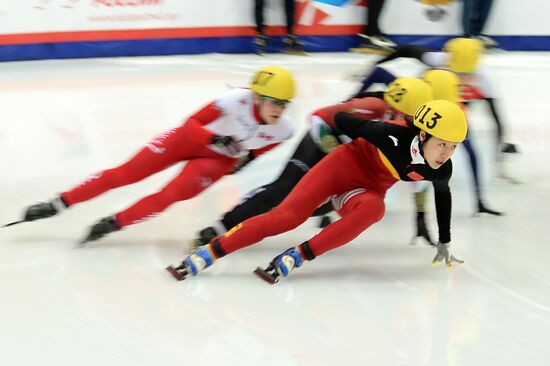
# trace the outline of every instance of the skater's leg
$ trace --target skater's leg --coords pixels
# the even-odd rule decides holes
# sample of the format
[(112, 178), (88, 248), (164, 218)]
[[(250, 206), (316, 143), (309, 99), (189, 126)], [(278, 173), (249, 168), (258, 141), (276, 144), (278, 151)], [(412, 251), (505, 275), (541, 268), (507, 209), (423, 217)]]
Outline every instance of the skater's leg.
[(283, 199), (287, 196), (305, 174), (325, 156), (316, 145), (308, 132), (306, 134), (296, 149), (294, 153), (278, 178), (273, 182), (254, 190), (248, 194), (230, 211), (224, 214), (220, 224), (227, 230), (249, 218), (266, 212), (281, 203)]
[(256, 26), (256, 30), (257, 34), (264, 34), (264, 0), (254, 0), (254, 13)]
[(383, 5), (385, 0), (369, 0), (367, 11), (367, 23), (365, 26), (365, 34), (368, 36), (376, 36), (381, 34), (379, 27), (378, 20), (382, 10)]
[(160, 191), (139, 201), (127, 209), (121, 212), (116, 215), (117, 223), (122, 227), (136, 223), (158, 214), (174, 203), (180, 201), (186, 200), (197, 195), (219, 179), (229, 171), (235, 163), (235, 159), (221, 157), (219, 158), (201, 158), (191, 159), (186, 165), (178, 176), (174, 179)]
[(358, 190), (357, 194), (350, 197), (338, 212), (342, 218), (330, 224), (318, 234), (308, 241), (309, 250), (315, 257), (345, 244), (353, 240), (364, 231), (375, 223), (381, 220), (385, 211), (384, 198), (380, 193), (368, 191)]
[(347, 152), (339, 148), (325, 158), (306, 174), (281, 204), (267, 213), (249, 219), (229, 230), (225, 235), (214, 240), (220, 249), (221, 254), (227, 254), (260, 241), (266, 237), (273, 236), (293, 229), (309, 218), (312, 212), (324, 202), (327, 197), (353, 188), (353, 183), (344, 167), (346, 166), (342, 156), (346, 156)]
[(285, 4), (284, 5), (285, 7), (286, 25), (287, 34), (294, 34), (293, 29), (295, 21), (295, 0), (284, 0)]
[(202, 150), (204, 146), (196, 146), (197, 144), (185, 134), (186, 129), (184, 125), (166, 132), (156, 137), (128, 161), (117, 167), (99, 172), (90, 176), (84, 181), (77, 186), (61, 194), (63, 201), (69, 206), (91, 199), (109, 190), (135, 183), (170, 166), (191, 156), (195, 152)]
[(345, 205), (338, 212), (342, 217), (341, 219), (328, 225), (317, 235), (311, 239), (295, 247), (290, 248), (278, 256), (275, 257), (269, 266), (265, 269), (258, 268), (255, 273), (263, 279), (272, 284), (277, 282), (279, 276), (287, 276), (293, 269), (301, 266), (304, 260), (313, 260), (319, 255), (343, 245), (351, 241), (373, 224), (380, 220), (384, 214), (384, 207), (383, 194), (367, 191), (363, 189), (357, 189), (342, 195)]

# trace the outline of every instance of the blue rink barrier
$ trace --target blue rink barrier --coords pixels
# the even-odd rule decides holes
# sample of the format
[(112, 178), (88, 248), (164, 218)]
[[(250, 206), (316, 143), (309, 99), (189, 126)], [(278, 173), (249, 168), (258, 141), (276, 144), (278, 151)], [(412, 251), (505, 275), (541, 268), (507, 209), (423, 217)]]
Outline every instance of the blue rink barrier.
[[(203, 38), (157, 39), (113, 41), (67, 42), (14, 45), (6, 45), (0, 46), (0, 61), (11, 61), (102, 57), (199, 54), (212, 53), (254, 53), (253, 37), (224, 37), (222, 38)], [(350, 48), (357, 47), (360, 39), (354, 35), (339, 35), (337, 36), (300, 36), (301, 41), (305, 44), (305, 50), (309, 52), (346, 52)], [(550, 51), (550, 36), (495, 36), (494, 38), (499, 44), (502, 49), (513, 51)], [(397, 35), (389, 37), (400, 45), (407, 44), (415, 44), (434, 49), (440, 49), (445, 42), (454, 36)], [(273, 37), (268, 40), (267, 52), (279, 52), (284, 46), (281, 37)]]

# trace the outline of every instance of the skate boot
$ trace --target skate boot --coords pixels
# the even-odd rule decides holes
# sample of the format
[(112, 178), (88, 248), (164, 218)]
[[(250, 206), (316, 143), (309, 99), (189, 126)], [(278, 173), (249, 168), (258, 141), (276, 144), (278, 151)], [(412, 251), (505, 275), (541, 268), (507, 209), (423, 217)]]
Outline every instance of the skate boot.
[(192, 254), (188, 255), (182, 262), (178, 267), (168, 266), (166, 269), (176, 280), (181, 281), (185, 279), (189, 275), (195, 276), (201, 271), (211, 266), (216, 259), (210, 245), (202, 246)]
[(288, 54), (301, 55), (306, 55), (305, 51), (303, 49), (303, 43), (299, 41), (298, 37), (293, 34), (289, 34), (284, 37), (283, 41), (286, 47), (284, 51), (283, 52)]
[(210, 243), (211, 240), (215, 238), (215, 237), (219, 235), (217, 233), (213, 227), (207, 227), (199, 232), (197, 238), (192, 241), (191, 246), (189, 253), (190, 254), (194, 252), (200, 248), (201, 247), (206, 245)]
[(477, 214), (485, 213), (488, 214), (497, 216), (501, 216), (504, 214), (501, 212), (497, 211), (487, 208), (481, 200), (478, 200), (478, 205)]
[(262, 34), (258, 34), (255, 38), (254, 40), (254, 44), (256, 48), (256, 54), (261, 55), (265, 54), (266, 52), (266, 48), (267, 38), (266, 36)]
[(288, 249), (278, 256), (274, 258), (267, 268), (263, 269), (259, 267), (253, 272), (267, 282), (271, 284), (274, 284), (278, 282), (280, 276), (287, 277), (292, 270), (299, 267), (303, 264), (303, 260), (299, 251), (296, 247), (293, 247)]
[(412, 239), (410, 244), (415, 245), (416, 243), (418, 238), (423, 238), (428, 244), (432, 246), (436, 246), (436, 243), (432, 240), (428, 229), (425, 221), (424, 212), (417, 212), (416, 223), (416, 227), (417, 229), (416, 234)]
[(486, 49), (498, 48), (499, 46), (497, 42), (492, 38), (488, 36), (479, 34), (473, 37), (475, 39), (476, 39), (482, 43)]
[(113, 232), (121, 230), (121, 227), (116, 223), (116, 219), (113, 215), (102, 219), (94, 225), (93, 225), (87, 237), (78, 244), (82, 246), (89, 242), (98, 240), (102, 238), (106, 235)]
[(509, 143), (502, 143), (501, 148), (501, 152), (504, 153), (518, 153), (518, 150), (515, 144)]
[(361, 41), (359, 47), (350, 49), (350, 51), (360, 53), (383, 54), (389, 54), (395, 50), (396, 44), (382, 35), (373, 36), (369, 36), (364, 34), (359, 34)]
[(4, 227), (11, 226), (20, 223), (25, 222), (29, 222), (50, 217), (55, 215), (67, 206), (62, 199), (59, 197), (49, 202), (42, 202), (29, 206), (26, 210), (24, 214), (24, 218), (22, 220), (13, 222), (2, 226)]

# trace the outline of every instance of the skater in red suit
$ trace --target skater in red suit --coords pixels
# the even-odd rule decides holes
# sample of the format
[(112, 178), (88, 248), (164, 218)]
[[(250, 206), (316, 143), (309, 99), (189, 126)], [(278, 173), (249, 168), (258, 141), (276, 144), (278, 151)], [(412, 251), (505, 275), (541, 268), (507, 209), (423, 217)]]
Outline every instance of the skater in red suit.
[(292, 136), (292, 124), (289, 118), (283, 114), (288, 103), (294, 96), (295, 85), (291, 74), (281, 67), (269, 66), (261, 69), (254, 75), (250, 89), (238, 88), (230, 91), (217, 100), (207, 105), (187, 119), (182, 125), (160, 135), (145, 145), (136, 155), (120, 166), (91, 175), (79, 185), (62, 193), (55, 200), (32, 205), (26, 210), (23, 221), (32, 221), (56, 215), (60, 210), (91, 199), (110, 190), (138, 182), (177, 163), (188, 161), (178, 175), (159, 191), (140, 200), (126, 209), (102, 219), (92, 227), (90, 232), (83, 242), (96, 240), (112, 232), (155, 216), (176, 202), (189, 199), (197, 195), (225, 175), (233, 171), (239, 161), (249, 156), (255, 157), (270, 150)]
[(336, 148), (304, 176), (282, 203), (267, 213), (248, 219), (185, 258), (181, 266), (167, 268), (174, 277), (180, 280), (190, 274), (195, 275), (212, 265), (214, 261), (230, 253), (258, 242), (267, 237), (277, 235), (295, 228), (307, 219), (316, 208), (329, 197), (336, 201), (341, 219), (332, 223), (312, 238), (276, 256), (267, 269), (255, 272), (271, 283), (277, 282), (279, 276), (286, 276), (294, 269), (328, 251), (348, 243), (384, 216), (384, 197), (387, 190), (399, 180), (408, 181), (429, 180), (441, 186), (436, 201), (441, 224), (434, 263), (444, 260), (448, 266), (460, 261), (449, 253), (450, 240), (451, 196), (448, 182), (452, 174), (452, 163), (450, 159), (459, 143), (464, 140), (467, 132), (467, 122), (463, 110), (454, 103), (443, 100), (434, 100), (424, 104), (415, 112), (413, 129), (404, 123), (396, 124), (361, 119), (342, 112), (336, 114), (336, 126), (355, 141)]
[[(419, 106), (432, 99), (433, 90), (442, 86), (432, 84), (432, 88), (425, 82), (417, 78), (399, 78), (389, 85), (386, 92), (366, 92), (359, 98), (354, 98), (348, 101), (319, 109), (313, 112), (309, 119), (311, 128), (306, 133), (280, 175), (275, 181), (257, 188), (245, 195), (233, 209), (225, 213), (222, 218), (211, 226), (203, 229), (199, 232), (191, 247), (193, 252), (200, 246), (208, 244), (214, 237), (224, 234), (233, 227), (247, 219), (266, 212), (281, 203), (303, 176), (331, 151), (340, 144), (352, 141), (335, 127), (335, 115), (339, 112), (346, 112), (365, 119), (400, 119), (409, 118), (412, 122), (412, 116)], [(327, 203), (314, 212), (313, 216), (320, 216), (332, 211), (332, 205)], [(326, 215), (322, 221), (321, 227), (326, 226), (330, 219)], [(403, 94), (397, 99), (397, 94)]]

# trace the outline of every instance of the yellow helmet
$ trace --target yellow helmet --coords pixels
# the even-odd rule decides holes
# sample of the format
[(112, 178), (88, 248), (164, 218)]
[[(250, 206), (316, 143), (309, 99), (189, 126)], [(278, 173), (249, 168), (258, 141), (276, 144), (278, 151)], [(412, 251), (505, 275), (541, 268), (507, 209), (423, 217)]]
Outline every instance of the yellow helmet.
[(433, 95), (434, 99), (447, 100), (456, 103), (460, 102), (460, 85), (461, 83), (459, 77), (454, 73), (447, 70), (434, 69), (424, 72), (423, 78), (431, 87), (433, 91)]
[(419, 106), (433, 99), (433, 93), (431, 87), (424, 81), (418, 78), (398, 78), (388, 85), (388, 89), (384, 94), (384, 99), (388, 104), (402, 113), (407, 115), (412, 116)]
[(456, 104), (446, 100), (433, 100), (422, 105), (416, 112), (414, 116), (414, 125), (432, 135), (446, 141), (459, 143), (465, 139), (468, 129), (466, 116), (463, 110)]
[(472, 73), (476, 69), (479, 58), (484, 49), (483, 44), (478, 40), (467, 38), (454, 38), (445, 43), (443, 50), (449, 54), (448, 66), (450, 70), (460, 73)]
[(295, 85), (294, 80), (290, 72), (283, 68), (275, 66), (268, 66), (262, 68), (255, 73), (251, 82), (251, 90), (261, 95), (277, 99), (285, 100), (289, 100), (293, 98), (295, 94)]

